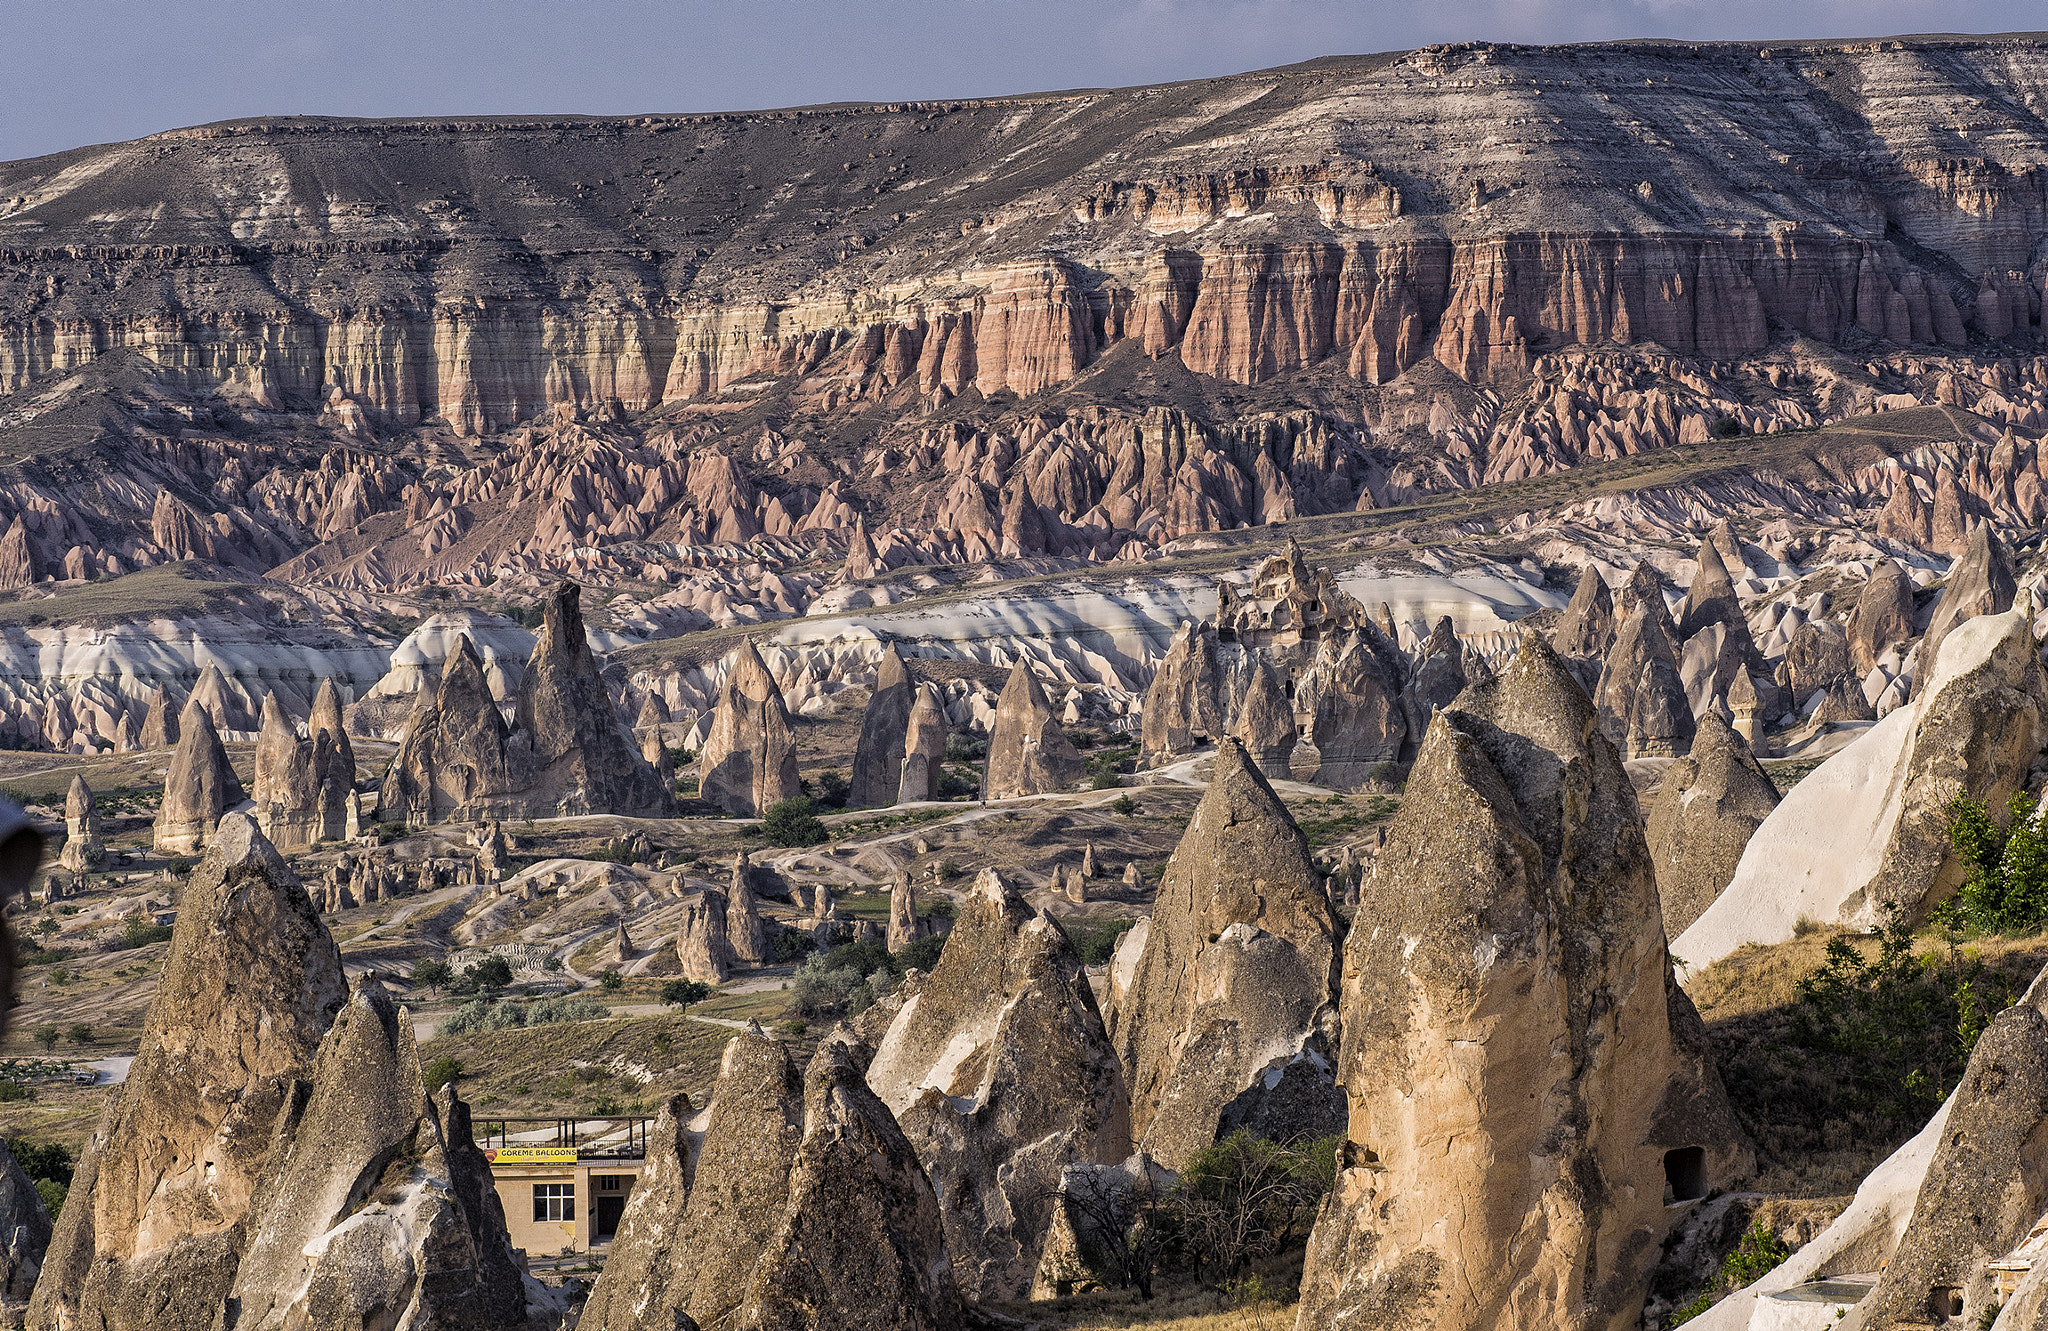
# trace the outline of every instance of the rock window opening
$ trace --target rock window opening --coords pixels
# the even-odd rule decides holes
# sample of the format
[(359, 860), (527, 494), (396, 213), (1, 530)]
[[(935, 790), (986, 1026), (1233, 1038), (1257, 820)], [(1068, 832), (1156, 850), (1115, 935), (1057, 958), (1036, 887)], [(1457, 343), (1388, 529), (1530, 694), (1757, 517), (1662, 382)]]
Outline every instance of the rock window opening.
[(1704, 1147), (1690, 1146), (1667, 1151), (1664, 1156), (1664, 1168), (1666, 1181), (1665, 1204), (1696, 1200), (1706, 1195)]
[(533, 1187), (533, 1217), (536, 1222), (569, 1222), (575, 1220), (575, 1185), (571, 1183), (535, 1183)]
[(1961, 1317), (1964, 1311), (1964, 1297), (1962, 1289), (1955, 1287), (1936, 1286), (1931, 1289), (1928, 1309), (1937, 1322)]

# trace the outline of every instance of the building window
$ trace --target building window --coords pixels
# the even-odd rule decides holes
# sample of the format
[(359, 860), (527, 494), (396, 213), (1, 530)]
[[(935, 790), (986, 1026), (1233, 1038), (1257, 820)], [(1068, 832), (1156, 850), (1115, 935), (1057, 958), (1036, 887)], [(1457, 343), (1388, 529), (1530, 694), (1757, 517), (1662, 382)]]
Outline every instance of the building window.
[(575, 1220), (575, 1185), (571, 1183), (538, 1183), (533, 1185), (533, 1198), (534, 1220), (538, 1222), (566, 1222)]
[(620, 1193), (626, 1190), (624, 1186), (626, 1180), (624, 1176), (616, 1175), (600, 1175), (594, 1177), (598, 1193)]

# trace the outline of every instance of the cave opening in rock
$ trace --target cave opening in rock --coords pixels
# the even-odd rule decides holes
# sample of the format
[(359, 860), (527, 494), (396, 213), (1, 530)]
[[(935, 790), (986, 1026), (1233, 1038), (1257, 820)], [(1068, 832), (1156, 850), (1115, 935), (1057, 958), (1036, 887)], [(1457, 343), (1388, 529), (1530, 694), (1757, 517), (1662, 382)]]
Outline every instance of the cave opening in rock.
[(1667, 1204), (1694, 1200), (1705, 1196), (1706, 1190), (1704, 1147), (1689, 1146), (1667, 1151), (1664, 1156)]

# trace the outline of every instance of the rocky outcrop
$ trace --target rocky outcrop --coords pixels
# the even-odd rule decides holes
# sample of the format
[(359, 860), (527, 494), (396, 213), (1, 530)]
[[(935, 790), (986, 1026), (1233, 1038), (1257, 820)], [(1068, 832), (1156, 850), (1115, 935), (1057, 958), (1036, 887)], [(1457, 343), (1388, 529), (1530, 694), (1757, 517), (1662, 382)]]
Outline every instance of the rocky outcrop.
[(1959, 887), (1965, 869), (1949, 844), (1949, 805), (1959, 793), (1998, 806), (2025, 780), (2048, 735), (2048, 683), (2033, 640), (2031, 599), (2023, 596), (2011, 612), (1967, 619), (1948, 636), (1920, 694), (1881, 720), (1799, 782), (1753, 834), (1726, 891), (1672, 944), (1673, 955), (1692, 967), (1704, 967), (1746, 943), (1775, 943), (1791, 938), (1801, 918), (1853, 927), (1876, 927), (1894, 905), (1916, 918)]
[[(253, 798), (259, 823), (272, 842), (285, 852), (302, 850), (319, 841), (341, 839), (346, 833), (347, 798), (353, 790), (354, 760), (345, 736), (338, 740), (338, 701), (332, 701), (325, 716), (315, 713), (319, 724), (306, 739), (299, 738), (295, 724), (286, 716), (274, 692), (265, 696), (255, 762)], [(324, 681), (322, 697), (332, 692), (331, 681)]]
[(1552, 645), (1560, 655), (1569, 658), (1587, 657), (1604, 659), (1612, 646), (1617, 627), (1615, 609), (1612, 594), (1597, 567), (1589, 564), (1582, 572), (1577, 586), (1564, 614), (1552, 632)]
[(1646, 837), (1654, 869), (1666, 937), (1676, 938), (1711, 905), (1732, 878), (1749, 839), (1779, 802), (1778, 790), (1753, 755), (1747, 743), (1714, 711), (1702, 714), (1689, 755), (1666, 768), (1647, 822)]
[[(38, 1331), (89, 1325), (113, 1331), (209, 1331), (229, 1295), (274, 1137), (299, 1112), (296, 1086), (308, 1078), (323, 1036), (347, 997), (339, 953), (298, 881), (248, 816), (225, 816), (182, 898), (169, 951), (135, 1064), (80, 1157), (67, 1203), (59, 1217), (28, 1321)], [(211, 734), (211, 720), (188, 708), (186, 732)]]
[[(1335, 1005), (1339, 967), (1335, 921), (1300, 831), (1239, 743), (1224, 741), (1207, 790), (1163, 875), (1149, 924), (1110, 1018), (1111, 1039), (1124, 1068), (1137, 1144), (1167, 1167), (1177, 1170), (1191, 1154), (1239, 1126), (1281, 1140), (1333, 1131), (1342, 1121), (1342, 1100), (1329, 1078), (1338, 1034)], [(1121, 947), (1113, 971), (1126, 963)]]
[(852, 767), (848, 807), (882, 807), (898, 803), (916, 685), (893, 642), (885, 649), (871, 697), (864, 712)]
[(742, 644), (731, 657), (706, 740), (701, 763), (700, 798), (728, 812), (741, 816), (758, 816), (777, 803), (800, 795), (793, 736), (781, 691), (750, 640)]
[(524, 1324), (528, 1304), (488, 1165), (473, 1140), (468, 1110), (448, 1084), (433, 1101), (424, 1092), (410, 1018), (372, 977), (359, 983), (348, 1005), (336, 1016), (311, 1069), (310, 1084), (280, 1127), (247, 1217), (247, 1246), (236, 1269), (230, 1299), (236, 1326), (262, 1331), (315, 1326), (368, 1326), (397, 1320), (425, 1331), (495, 1331)]
[(1244, 747), (1252, 762), (1270, 779), (1289, 779), (1291, 775), (1289, 759), (1298, 742), (1292, 705), (1270, 663), (1260, 660), (1251, 673), (1251, 678), (1237, 712), (1234, 736)]
[(1792, 635), (1775, 681), (1781, 689), (1788, 690), (1793, 708), (1802, 710), (1815, 693), (1828, 691), (1844, 680), (1856, 681), (1859, 677), (1854, 668), (1848, 636), (1842, 626), (1829, 620), (1813, 620), (1801, 625)]
[(52, 1234), (52, 1221), (34, 1183), (29, 1179), (4, 1143), (0, 1143), (0, 1307), (17, 1306), (28, 1302), (39, 1276)]
[(933, 801), (939, 798), (948, 733), (944, 699), (937, 686), (929, 682), (919, 682), (916, 687), (906, 728), (903, 759), (898, 786), (899, 802)]
[(180, 739), (179, 716), (167, 690), (159, 688), (151, 693), (144, 724), (139, 735), (139, 745), (146, 749), (176, 746)]
[(1867, 676), (1888, 649), (1901, 646), (1913, 636), (1915, 602), (1912, 583), (1903, 566), (1892, 560), (1881, 560), (1874, 566), (1859, 593), (1846, 627), (1852, 664), (1858, 676)]
[(67, 792), (65, 809), (67, 838), (60, 854), (59, 863), (74, 874), (81, 875), (97, 870), (105, 860), (105, 849), (94, 794), (81, 776), (74, 775)]
[(741, 963), (758, 965), (770, 962), (773, 954), (767, 923), (761, 915), (753, 884), (753, 871), (746, 851), (737, 852), (726, 898), (725, 931), (734, 958)]
[(1021, 659), (1013, 666), (999, 701), (991, 730), (983, 794), (986, 799), (1005, 799), (1055, 792), (1071, 788), (1082, 776), (1083, 761), (1061, 726), (1035, 675)]
[(1404, 686), (1403, 701), (1409, 735), (1420, 737), (1434, 712), (1450, 705), (1467, 684), (1463, 649), (1449, 617), (1444, 615), (1435, 624), (1429, 636), (1416, 651), (1409, 676)]
[(1059, 924), (1032, 908), (993, 870), (984, 870), (932, 970), (881, 1036), (866, 1081), (897, 1119), (931, 1180), (940, 1204), (954, 1280), (971, 1301), (1014, 1300), (1028, 1295), (1052, 1215), (1052, 1202), (1065, 1166), (1077, 1163), (1116, 1163), (1130, 1154), (1130, 1120), (1121, 1067), (1112, 1049), (1081, 964)]
[(1141, 716), (1141, 759), (1151, 766), (1215, 741), (1230, 730), (1217, 629), (1209, 624), (1183, 623), (1160, 663), (1147, 690)]
[(707, 888), (696, 897), (685, 902), (676, 942), (677, 958), (685, 978), (712, 985), (725, 983), (738, 960), (728, 937), (729, 904), (725, 893)]
[(787, 1202), (779, 1221), (759, 1250), (735, 1325), (745, 1331), (885, 1331), (949, 1331), (963, 1324), (964, 1308), (948, 1261), (941, 1207), (912, 1147), (883, 1103), (869, 1090), (847, 1046), (828, 1039), (813, 1058), (804, 1076), (803, 1137), (787, 1169)]
[(1690, 749), (1694, 731), (1693, 711), (1680, 676), (1671, 622), (1647, 563), (1639, 568), (1624, 599), (1624, 615), (1603, 667), (1595, 697), (1604, 729), (1629, 757), (1676, 756)]
[(1973, 532), (1966, 550), (1951, 568), (1939, 600), (1915, 654), (1912, 696), (1917, 696), (1936, 669), (1937, 654), (1944, 640), (1961, 624), (1977, 616), (2001, 614), (2012, 607), (2017, 587), (2008, 555), (1989, 523), (1982, 523)]
[(418, 826), (458, 816), (486, 821), (519, 815), (509, 798), (514, 784), (506, 745), (510, 734), (486, 679), (483, 664), (467, 635), (462, 635), (445, 661), (437, 688), (419, 692), (406, 733), (387, 770), (379, 797), (378, 818)]
[(1314, 656), (1297, 677), (1293, 699), (1295, 714), (1312, 718), (1307, 728), (1320, 762), (1314, 780), (1339, 789), (1355, 789), (1373, 776), (1380, 767), (1398, 761), (1408, 734), (1401, 687), (1406, 663), (1397, 646), (1376, 626), (1362, 622), (1353, 628), (1321, 637)]
[(892, 882), (890, 890), (890, 914), (885, 944), (892, 953), (900, 951), (929, 934), (929, 922), (918, 915), (915, 888), (908, 879), (899, 877)]
[(1345, 944), (1341, 1078), (1351, 1110), (1335, 1188), (1323, 1204), (1309, 1245), (1298, 1327), (1365, 1325), (1492, 1329), (1516, 1326), (1628, 1327), (1639, 1317), (1650, 1268), (1678, 1203), (1724, 1185), (1745, 1167), (1745, 1154), (1712, 1064), (1688, 1035), (1689, 1005), (1671, 981), (1652, 870), (1629, 779), (1588, 698), (1544, 640), (1532, 634), (1506, 672), (1469, 690), (1433, 722), (1410, 775), (1407, 797), (1362, 887), (1359, 920)]
[(648, 1326), (717, 1328), (745, 1324), (749, 1280), (766, 1244), (776, 1234), (789, 1203), (792, 1161), (804, 1136), (804, 1085), (784, 1046), (753, 1027), (727, 1043), (694, 1162), (690, 1159), (689, 1102), (677, 1096), (665, 1103), (649, 1139), (647, 1165), (630, 1196), (613, 1247), (578, 1324), (581, 1331), (640, 1331)]
[(617, 713), (589, 645), (582, 614), (580, 586), (564, 580), (545, 597), (542, 630), (520, 682), (510, 749), (513, 771), (526, 816), (577, 816), (600, 813), (647, 817), (662, 816), (673, 810), (673, 794), (642, 754)]
[(223, 813), (244, 801), (243, 787), (228, 761), (212, 719), (195, 697), (186, 706), (179, 722), (180, 738), (168, 772), (154, 830), (154, 844), (158, 850), (187, 853), (209, 844)]

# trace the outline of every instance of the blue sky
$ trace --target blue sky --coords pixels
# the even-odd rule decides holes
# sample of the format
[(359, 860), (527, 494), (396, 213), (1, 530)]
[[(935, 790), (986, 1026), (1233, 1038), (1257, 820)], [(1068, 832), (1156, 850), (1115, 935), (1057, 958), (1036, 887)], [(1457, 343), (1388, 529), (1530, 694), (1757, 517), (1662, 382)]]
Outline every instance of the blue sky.
[(939, 98), (1152, 82), (1230, 73), (1326, 55), (1392, 50), (1445, 40), (1578, 41), (1642, 37), (1760, 39), (2048, 29), (2048, 0), (1437, 0), (1419, 5), (1373, 0), (727, 0), (580, 0), (360, 0), (312, 5), (302, 0), (0, 0), (7, 76), (0, 80), (0, 161), (221, 119), (276, 112), (376, 116), (552, 112), (623, 113), (746, 109), (848, 100)]

